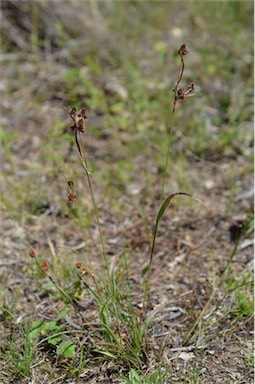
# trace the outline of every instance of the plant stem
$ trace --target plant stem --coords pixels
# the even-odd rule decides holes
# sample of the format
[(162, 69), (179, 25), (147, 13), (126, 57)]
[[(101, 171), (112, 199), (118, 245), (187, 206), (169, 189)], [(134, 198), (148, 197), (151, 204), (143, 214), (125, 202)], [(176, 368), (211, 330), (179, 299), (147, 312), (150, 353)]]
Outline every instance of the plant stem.
[(185, 346), (187, 345), (193, 335), (193, 334), (199, 323), (202, 319), (204, 316), (206, 311), (209, 307), (212, 302), (215, 295), (215, 292), (212, 292), (212, 293), (204, 307), (198, 317), (194, 323), (191, 328), (186, 335), (183, 341), (182, 345)]
[(173, 122), (175, 107), (175, 101), (174, 104), (171, 116), (169, 131), (168, 138), (168, 142), (167, 151), (166, 160), (164, 168), (163, 180), (162, 185), (160, 197), (160, 202), (162, 202), (165, 187), (167, 172), (170, 155), (170, 151), (172, 139), (173, 126)]
[(83, 316), (75, 302), (72, 297), (59, 286), (53, 279), (50, 274), (49, 274), (44, 270), (41, 267), (37, 258), (36, 256), (35, 259), (36, 263), (39, 268), (47, 277), (52, 283), (64, 298), (71, 304), (75, 311), (76, 311), (83, 321), (85, 321), (84, 317)]
[(184, 70), (184, 60), (182, 56), (181, 55), (181, 59), (179, 69), (179, 73), (178, 75), (176, 84), (173, 90), (174, 92), (174, 97), (172, 110), (168, 135), (168, 142), (166, 160), (164, 168), (164, 172), (162, 186), (160, 197), (160, 202), (162, 202), (165, 187), (166, 179), (167, 172), (170, 155), (170, 151), (172, 139), (173, 125), (174, 115), (176, 107), (177, 97), (177, 90), (180, 83), (181, 82)]
[(149, 262), (147, 275), (145, 283), (143, 299), (142, 310), (144, 312), (145, 305), (147, 298), (148, 294), (149, 278), (150, 280), (151, 269), (153, 258), (155, 245), (156, 241), (156, 237), (157, 233), (158, 223), (156, 223), (153, 234), (153, 238), (151, 250), (150, 254), (150, 258)]
[[(107, 271), (107, 275), (109, 283), (110, 283), (110, 273), (109, 266), (107, 261), (106, 252), (103, 236), (103, 235), (100, 223), (99, 218), (97, 205), (95, 199), (91, 181), (90, 174), (88, 170), (88, 165), (87, 161), (85, 148), (84, 137), (80, 131), (79, 133), (79, 141), (81, 145), (81, 153), (80, 158), (84, 169), (86, 174), (87, 179), (91, 197), (94, 209), (97, 225), (99, 232), (100, 240), (102, 248), (103, 262), (105, 266)], [(78, 152), (79, 154), (79, 149)]]
[[(166, 160), (164, 168), (164, 171), (161, 191), (160, 198), (160, 203), (162, 202), (166, 181), (166, 180), (168, 165), (170, 157), (170, 151), (172, 139), (173, 127), (174, 115), (176, 107), (176, 103), (178, 99), (177, 93), (178, 87), (182, 79), (183, 74), (184, 70), (184, 60), (182, 55), (179, 67), (179, 71), (176, 84), (173, 90), (174, 91), (174, 95), (172, 111), (170, 121), (170, 123), (168, 135), (168, 140)], [(157, 232), (158, 226), (159, 221), (157, 219), (153, 234), (153, 238), (151, 250), (147, 276), (145, 284), (143, 301), (143, 305), (142, 307), (144, 311), (144, 309), (146, 300), (147, 300), (149, 280), (150, 278), (151, 269), (153, 258)]]

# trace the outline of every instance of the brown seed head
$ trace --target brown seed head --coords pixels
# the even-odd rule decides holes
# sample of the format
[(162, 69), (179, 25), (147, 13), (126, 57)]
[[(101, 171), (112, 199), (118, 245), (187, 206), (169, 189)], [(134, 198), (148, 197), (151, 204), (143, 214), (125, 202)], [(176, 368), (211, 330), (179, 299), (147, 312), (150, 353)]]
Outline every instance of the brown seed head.
[(80, 111), (78, 113), (76, 107), (74, 107), (69, 111), (68, 112), (73, 121), (73, 125), (71, 126), (71, 130), (76, 131), (84, 132), (85, 126), (85, 120), (87, 117), (87, 111), (86, 107), (82, 107)]
[(191, 82), (188, 87), (188, 90), (191, 92), (195, 90), (195, 83), (193, 82)]
[(77, 196), (75, 193), (69, 193), (71, 194), (67, 194), (69, 195), (67, 196), (69, 201), (72, 202), (74, 202), (76, 200)]
[(74, 184), (73, 179), (72, 181), (71, 179), (67, 181), (68, 185), (71, 189), (73, 188)]
[(184, 88), (178, 88), (176, 92), (176, 96), (175, 94), (176, 99), (184, 99), (185, 97), (185, 93)]
[(79, 132), (84, 132), (84, 120), (83, 118), (79, 118), (77, 121), (77, 130), (81, 131)]
[(76, 268), (80, 269), (81, 267), (81, 262), (75, 262), (75, 264)]
[(87, 117), (87, 108), (86, 107), (82, 107), (78, 115), (78, 116), (82, 116), (85, 120)]
[(70, 111), (69, 113), (72, 118), (76, 118), (75, 117), (77, 113), (77, 108), (75, 107), (73, 107)]
[(47, 271), (49, 268), (49, 264), (45, 261), (43, 261), (40, 267), (41, 270), (43, 271)]
[(179, 49), (178, 52), (181, 56), (183, 56), (187, 54), (188, 54), (189, 51), (187, 47), (186, 48), (186, 44), (183, 43)]
[(29, 254), (31, 258), (35, 258), (36, 257), (36, 253), (34, 249), (31, 249), (29, 253)]

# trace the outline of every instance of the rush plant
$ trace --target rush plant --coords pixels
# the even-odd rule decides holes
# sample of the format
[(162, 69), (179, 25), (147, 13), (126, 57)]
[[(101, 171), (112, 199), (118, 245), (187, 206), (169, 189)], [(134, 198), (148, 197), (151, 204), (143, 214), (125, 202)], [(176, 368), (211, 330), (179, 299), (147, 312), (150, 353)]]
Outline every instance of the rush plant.
[[(132, 290), (127, 279), (125, 293), (121, 288), (118, 266), (124, 266), (125, 276), (128, 276), (128, 265), (127, 254), (124, 250), (118, 260), (114, 256), (110, 262), (107, 255), (104, 236), (100, 222), (100, 214), (93, 189), (92, 176), (87, 158), (86, 145), (86, 122), (88, 111), (84, 105), (79, 111), (74, 105), (70, 110), (66, 109), (72, 121), (71, 130), (74, 134), (77, 153), (86, 179), (91, 199), (100, 241), (100, 245), (96, 246), (101, 257), (103, 270), (95, 271), (89, 257), (79, 257), (80, 261), (76, 262), (77, 275), (80, 282), (91, 296), (97, 305), (99, 322), (90, 325), (94, 353), (99, 354), (102, 358), (125, 362), (129, 369), (136, 369), (141, 370), (147, 360), (147, 345), (145, 336), (151, 321), (160, 308), (156, 308), (152, 312), (148, 312), (148, 300), (151, 272), (154, 256), (157, 235), (160, 222), (172, 200), (177, 196), (185, 196), (201, 201), (184, 192), (176, 192), (164, 197), (170, 157), (170, 151), (176, 105), (185, 99), (194, 95), (195, 85), (192, 81), (186, 88), (180, 86), (184, 72), (184, 58), (189, 51), (185, 44), (182, 44), (178, 51), (180, 58), (179, 70), (173, 92), (172, 112), (170, 120), (166, 158), (163, 175), (158, 212), (155, 219), (151, 247), (148, 257), (148, 264), (145, 270), (146, 274), (143, 287), (142, 308), (138, 308), (133, 305), (132, 296)], [(45, 261), (40, 262), (34, 250), (30, 250), (30, 256), (33, 257), (39, 268), (51, 281), (66, 301), (76, 310), (83, 321), (83, 316), (75, 300), (61, 288), (50, 274), (50, 265)], [(66, 178), (69, 191), (67, 198), (70, 204), (74, 206), (79, 216), (79, 209), (78, 205), (79, 197), (73, 180)]]

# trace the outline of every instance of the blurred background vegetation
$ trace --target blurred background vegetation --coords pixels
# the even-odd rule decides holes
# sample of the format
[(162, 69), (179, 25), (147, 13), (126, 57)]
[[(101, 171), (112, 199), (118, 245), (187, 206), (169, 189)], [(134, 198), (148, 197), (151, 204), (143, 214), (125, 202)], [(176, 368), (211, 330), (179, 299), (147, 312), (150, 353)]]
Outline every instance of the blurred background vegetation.
[[(186, 66), (183, 84), (194, 80), (197, 86), (197, 96), (189, 99), (178, 107), (172, 145), (172, 162), (169, 172), (173, 175), (171, 191), (183, 189), (190, 193), (199, 188), (197, 182), (205, 183), (211, 170), (194, 174), (192, 165), (205, 161), (227, 167), (230, 185), (239, 188), (232, 176), (232, 164), (236, 164), (236, 178), (250, 176), (252, 170), (253, 136), (253, 1), (78, 1), (2, 0), (1, 46), (2, 78), (1, 82), (2, 100), (1, 139), (4, 145), (7, 161), (3, 168), (5, 173), (19, 174), (28, 169), (33, 173), (33, 184), (38, 191), (37, 175), (38, 164), (42, 164), (47, 175), (58, 175), (63, 167), (62, 160), (68, 153), (67, 142), (74, 140), (67, 135), (68, 117), (63, 107), (86, 105), (89, 109), (88, 130), (88, 149), (92, 163), (97, 162), (97, 181), (115, 196), (129, 184), (145, 180), (144, 190), (155, 185), (155, 177), (160, 176), (164, 165), (172, 92), (178, 69), (178, 47), (185, 41), (191, 52), (185, 59)], [(23, 200), (28, 188), (33, 189), (30, 179), (22, 195)], [(39, 210), (36, 200), (32, 205), (32, 214)], [(16, 192), (14, 178), (9, 188)], [(14, 160), (16, 154), (20, 161)]]

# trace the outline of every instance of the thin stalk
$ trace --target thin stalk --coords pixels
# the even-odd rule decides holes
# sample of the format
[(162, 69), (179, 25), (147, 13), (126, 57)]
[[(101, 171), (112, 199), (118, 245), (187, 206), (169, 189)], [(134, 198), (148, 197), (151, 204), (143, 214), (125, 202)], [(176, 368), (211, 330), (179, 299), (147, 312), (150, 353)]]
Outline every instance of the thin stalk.
[(193, 335), (193, 334), (199, 323), (202, 319), (205, 314), (206, 311), (209, 307), (212, 302), (215, 295), (215, 292), (213, 292), (196, 320), (189, 331), (188, 332), (185, 337), (182, 344), (184, 345), (182, 346), (186, 346), (190, 340)]
[(44, 270), (41, 267), (37, 258), (38, 257), (35, 257), (35, 261), (40, 270), (44, 273), (47, 277), (57, 289), (64, 298), (71, 304), (74, 309), (82, 319), (84, 322), (85, 320), (82, 314), (79, 310), (75, 302), (72, 297), (59, 286), (53, 279), (50, 274), (49, 274)]
[[(100, 297), (101, 295), (101, 291), (98, 283), (97, 280), (94, 275), (94, 269), (92, 264), (90, 258), (89, 259), (90, 264), (88, 268), (87, 265), (88, 264), (86, 260), (83, 260), (83, 259), (80, 254), (80, 253), (75, 250), (72, 249), (72, 252), (76, 253), (80, 259), (82, 263), (84, 263), (86, 267), (85, 269), (84, 267), (85, 272), (87, 272), (89, 276), (90, 276), (94, 283), (97, 291), (98, 296)], [(98, 277), (99, 281), (103, 282), (100, 276), (101, 275), (96, 274)], [(91, 270), (88, 270), (89, 269)]]
[(234, 247), (228, 258), (226, 267), (224, 269), (221, 276), (226, 277), (228, 273), (232, 262), (237, 250), (238, 246), (240, 242), (240, 238), (239, 238), (235, 245), (234, 246)]
[(233, 248), (233, 249), (228, 258), (226, 266), (223, 271), (222, 274), (223, 277), (226, 277), (229, 271), (231, 264), (236, 253), (239, 245), (244, 234), (249, 233), (249, 227), (250, 227), (252, 223), (252, 219), (250, 219), (242, 229), (240, 234)]
[(152, 263), (153, 259), (155, 246), (156, 240), (157, 231), (158, 227), (158, 224), (157, 221), (154, 229), (152, 245), (150, 254), (150, 258), (149, 262), (147, 275), (145, 283), (144, 291), (142, 308), (142, 312), (144, 312), (145, 306), (145, 304), (147, 300), (149, 283), (151, 272)]
[[(184, 347), (188, 343), (191, 338), (191, 337), (196, 336), (194, 332), (199, 322), (203, 317), (207, 309), (212, 302), (216, 292), (214, 291), (203, 309), (200, 314), (198, 318), (193, 325), (185, 337), (183, 343)], [(253, 281), (249, 281), (239, 285), (228, 291), (218, 303), (216, 306), (210, 313), (207, 317), (205, 325), (204, 325), (203, 329), (206, 329), (209, 319), (215, 314), (216, 314), (221, 305), (226, 298), (233, 292), (242, 287), (253, 283)], [(209, 341), (211, 337), (209, 336), (206, 340), (206, 346), (208, 341)], [(211, 336), (215, 338), (215, 335)], [(230, 324), (232, 323), (231, 321)]]
[(103, 236), (101, 227), (99, 219), (97, 204), (96, 203), (93, 190), (89, 171), (88, 170), (88, 165), (86, 155), (85, 147), (84, 138), (81, 132), (79, 132), (79, 141), (81, 145), (81, 155), (79, 151), (81, 161), (86, 174), (87, 179), (91, 197), (94, 209), (97, 225), (99, 232), (100, 240), (102, 248), (103, 262), (106, 268), (107, 272), (108, 281), (110, 282), (110, 273), (109, 266), (107, 261), (106, 252)]
[[(36, 345), (36, 347), (40, 347), (39, 346), (53, 337), (61, 336), (65, 334), (87, 334), (88, 330), (86, 329), (82, 329), (84, 330), (72, 330), (62, 331), (46, 337), (46, 338), (41, 339)], [(91, 325), (91, 323), (85, 323), (84, 326), (87, 325)], [(97, 325), (96, 323), (95, 325)]]
[(164, 168), (163, 180), (162, 185), (160, 197), (160, 202), (162, 202), (165, 186), (167, 173), (168, 165), (170, 157), (170, 152), (172, 139), (173, 125), (173, 121), (175, 108), (175, 104), (174, 104), (171, 116), (169, 132), (168, 137), (168, 142), (167, 151), (166, 160)]
[[(164, 170), (162, 185), (160, 197), (160, 203), (162, 203), (163, 197), (166, 181), (167, 172), (170, 156), (170, 152), (172, 139), (173, 127), (174, 116), (176, 107), (176, 103), (178, 99), (178, 88), (183, 76), (185, 66), (183, 57), (181, 54), (181, 58), (179, 67), (179, 71), (176, 84), (173, 90), (174, 91), (174, 95), (172, 111), (171, 115), (170, 122), (168, 137), (168, 141), (166, 159)], [(152, 247), (151, 248), (150, 259), (148, 268), (148, 272), (145, 284), (143, 302), (143, 311), (144, 309), (145, 303), (147, 299), (148, 291), (148, 286), (150, 277), (152, 261), (153, 259), (155, 245), (158, 226), (158, 222), (157, 220), (155, 227), (153, 235)]]
[[(83, 233), (83, 226), (81, 218), (79, 212), (78, 207), (76, 201), (74, 204), (75, 209), (75, 213), (77, 216), (81, 230), (81, 235), (82, 233), (84, 244), (85, 244), (85, 248), (88, 252), (89, 248), (87, 244), (85, 233)], [(89, 229), (88, 228), (84, 226), (88, 233), (89, 237), (93, 244), (93, 245), (98, 252), (100, 252), (100, 250), (98, 246), (93, 238), (91, 233)], [(93, 265), (89, 254), (88, 259), (91, 267), (93, 270)], [(91, 249), (91, 246), (90, 247)]]
[(176, 107), (177, 97), (177, 90), (182, 78), (184, 70), (184, 60), (182, 56), (181, 55), (181, 59), (179, 68), (179, 72), (176, 84), (173, 90), (174, 92), (174, 97), (172, 111), (171, 115), (169, 131), (168, 136), (168, 142), (166, 160), (164, 168), (163, 180), (162, 185), (160, 197), (160, 202), (162, 202), (165, 187), (167, 172), (170, 156), (170, 151), (172, 139), (173, 125), (174, 115)]
[[(85, 249), (88, 250), (88, 247), (85, 234), (84, 228), (84, 226), (87, 231), (91, 240), (93, 243), (96, 249), (99, 251), (98, 247), (91, 234), (88, 228), (83, 225), (77, 204), (76, 200), (74, 203), (74, 210), (77, 220), (78, 218), (79, 225), (81, 232), (82, 237), (85, 245)], [(88, 256), (89, 264), (90, 264), (90, 268), (93, 269), (92, 262), (90, 256)], [(69, 186), (69, 188), (72, 194), (74, 192), (72, 187)], [(68, 185), (68, 181), (67, 178), (63, 175), (67, 183)], [(81, 255), (77, 252), (79, 256)], [(86, 264), (88, 263), (86, 259)], [(83, 262), (85, 261), (83, 260), (82, 260)]]
[[(173, 125), (174, 115), (176, 103), (176, 92), (179, 82), (180, 82), (183, 71), (181, 65), (180, 68), (179, 77), (176, 86), (174, 90), (175, 91), (172, 111), (171, 115), (169, 131), (168, 138), (168, 142), (166, 160), (164, 168), (164, 171), (161, 191), (160, 198), (160, 204), (162, 201), (165, 187), (168, 165), (170, 157), (170, 152), (172, 139)], [(153, 258), (155, 245), (156, 241), (156, 237), (157, 233), (158, 224), (157, 221), (153, 232), (153, 237), (150, 255), (150, 257), (147, 276), (145, 284), (142, 309), (144, 312), (145, 304), (145, 303), (147, 299), (148, 291), (148, 287), (151, 271), (152, 262)], [(181, 62), (182, 64), (183, 60), (183, 58)]]

